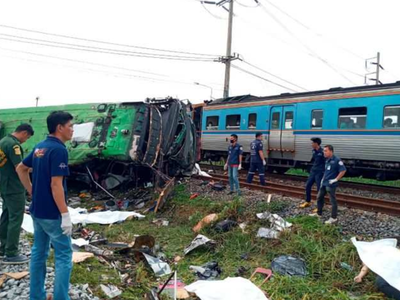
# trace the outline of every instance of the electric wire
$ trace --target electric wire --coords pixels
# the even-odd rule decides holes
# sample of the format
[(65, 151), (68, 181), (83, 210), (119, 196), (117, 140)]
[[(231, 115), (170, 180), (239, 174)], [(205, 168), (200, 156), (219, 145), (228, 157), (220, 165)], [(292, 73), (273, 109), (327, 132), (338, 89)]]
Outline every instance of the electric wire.
[(314, 51), (306, 44), (299, 38), (284, 24), (273, 14), (263, 5), (262, 6), (261, 2), (259, 7), (263, 9), (264, 12), (268, 15), (279, 25), (291, 36), (305, 48), (311, 53), (313, 57), (319, 60), (323, 63), (333, 71), (349, 82), (354, 85), (357, 85), (353, 81), (346, 76), (330, 64), (327, 60), (323, 58)]
[(0, 37), (0, 39), (15, 42), (38, 45), (43, 46), (65, 49), (82, 51), (94, 53), (110, 54), (114, 55), (134, 57), (151, 58), (157, 59), (172, 60), (184, 61), (203, 62), (214, 62), (214, 60), (206, 59), (192, 59), (188, 58), (168, 57), (148, 55), (143, 55), (130, 53), (126, 53), (116, 52), (112, 50), (107, 51), (82, 48), (80, 48), (85, 46), (65, 46), (46, 43), (33, 42), (33, 41), (10, 38)]
[(209, 14), (213, 17), (220, 20), (225, 20), (227, 19), (216, 15), (213, 13), (205, 6), (204, 1), (200, 1), (200, 2), (202, 6), (206, 11)]
[(242, 60), (242, 62), (258, 70), (276, 78), (282, 81), (298, 88), (304, 91), (310, 91), (305, 88), (293, 83), (278, 76), (273, 74), (272, 73), (265, 70), (244, 60)]
[[(323, 38), (327, 40), (331, 40), (329, 39), (323, 35), (315, 31), (311, 28), (302, 22), (285, 11), (271, 1), (269, 0), (263, 0), (266, 2), (270, 5), (299, 25), (312, 33), (319, 38)], [(355, 57), (360, 59), (364, 61), (366, 59), (365, 58), (350, 50), (336, 43), (337, 42), (330, 41), (330, 43), (334, 45), (338, 48), (346, 52), (347, 52)]]
[(45, 35), (58, 37), (77, 40), (88, 42), (98, 43), (117, 46), (134, 48), (153, 51), (164, 52), (184, 54), (201, 56), (210, 57), (214, 57), (219, 55), (189, 52), (173, 50), (157, 48), (146, 47), (133, 45), (110, 42), (98, 40), (83, 38), (60, 34), (50, 33), (42, 31), (29, 29), (1, 24), (0, 23), (0, 27), (16, 30)]
[(265, 78), (249, 71), (242, 68), (233, 64), (231, 64), (232, 67), (243, 72), (248, 74), (265, 81), (280, 87), (286, 90), (291, 90), (289, 91), (295, 92), (297, 93), (298, 91), (288, 87), (275, 82), (271, 80)]
[(254, 4), (253, 6), (249, 5), (246, 5), (237, 0), (235, 0), (236, 3), (243, 7), (250, 8), (256, 8), (260, 5), (257, 0), (256, 4), (257, 3), (254, 7)]

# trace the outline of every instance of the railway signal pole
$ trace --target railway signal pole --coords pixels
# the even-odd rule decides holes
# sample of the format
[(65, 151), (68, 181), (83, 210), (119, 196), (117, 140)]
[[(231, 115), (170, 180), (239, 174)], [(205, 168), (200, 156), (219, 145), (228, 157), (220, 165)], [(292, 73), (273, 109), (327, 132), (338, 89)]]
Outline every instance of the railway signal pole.
[[(376, 57), (370, 58), (365, 60), (365, 67), (368, 72), (368, 66), (369, 64), (376, 65), (376, 70), (373, 72), (366, 73), (364, 83), (368, 85), (368, 81), (375, 81), (375, 84), (378, 85), (382, 84), (381, 80), (380, 82), (380, 69), (384, 70), (383, 66), (380, 63), (380, 52), (378, 52)], [(367, 78), (371, 75), (375, 75), (375, 78)]]

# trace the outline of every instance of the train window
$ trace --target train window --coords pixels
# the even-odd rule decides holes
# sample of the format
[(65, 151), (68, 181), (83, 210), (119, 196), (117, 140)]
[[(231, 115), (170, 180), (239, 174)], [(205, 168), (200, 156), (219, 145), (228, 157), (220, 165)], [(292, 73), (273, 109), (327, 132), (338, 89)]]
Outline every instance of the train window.
[(285, 124), (284, 122), (285, 126), (284, 129), (293, 129), (293, 112), (291, 111), (289, 111), (285, 113)]
[(384, 109), (384, 117), (383, 124), (384, 128), (400, 128), (400, 106), (386, 106)]
[(280, 113), (278, 112), (274, 112), (272, 115), (272, 120), (271, 129), (279, 129), (280, 127)]
[(366, 128), (367, 111), (367, 107), (354, 107), (350, 108), (343, 108), (339, 109), (339, 121), (338, 125), (340, 129), (362, 129)]
[(226, 129), (239, 129), (240, 127), (240, 115), (228, 115), (226, 118)]
[(248, 127), (248, 129), (256, 129), (257, 114), (253, 113), (251, 114), (249, 114)]
[(311, 124), (311, 128), (314, 129), (322, 129), (323, 119), (323, 110), (314, 110), (312, 111)]
[(206, 120), (207, 127), (205, 128), (208, 130), (218, 130), (219, 121), (219, 117), (217, 116), (208, 116)]

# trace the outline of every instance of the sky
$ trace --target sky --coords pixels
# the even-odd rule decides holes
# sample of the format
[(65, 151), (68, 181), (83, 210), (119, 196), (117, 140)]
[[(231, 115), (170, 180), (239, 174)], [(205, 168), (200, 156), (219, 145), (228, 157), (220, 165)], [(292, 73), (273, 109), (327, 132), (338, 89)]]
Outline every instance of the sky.
[[(50, 0), (22, 1), (18, 0), (0, 2), (0, 108), (35, 106), (39, 96), (39, 106), (94, 102), (111, 102), (142, 101), (147, 98), (175, 97), (197, 103), (213, 98), (222, 98), (225, 66), (217, 60), (226, 54), (228, 14), (222, 7), (195, 0), (113, 0), (58, 1)], [(364, 74), (376, 70), (369, 60), (365, 69), (365, 59), (375, 57), (379, 50), (383, 68), (380, 78), (384, 84), (400, 80), (400, 45), (397, 39), (397, 30), (400, 26), (400, 2), (395, 0), (374, 1), (370, 0), (340, 0), (332, 1), (310, 0), (257, 0), (236, 0), (234, 4), (233, 36), (232, 51), (241, 58), (232, 62), (230, 89), (230, 96), (249, 94), (260, 96), (364, 85)]]

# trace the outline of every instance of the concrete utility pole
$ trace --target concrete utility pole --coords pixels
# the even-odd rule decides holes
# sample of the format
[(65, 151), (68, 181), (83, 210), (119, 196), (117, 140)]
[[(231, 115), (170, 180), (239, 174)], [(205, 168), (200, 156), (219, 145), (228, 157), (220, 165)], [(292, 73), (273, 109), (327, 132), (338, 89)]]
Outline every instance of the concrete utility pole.
[(230, 0), (229, 10), (228, 29), (227, 47), (226, 52), (226, 57), (224, 58), (225, 68), (224, 92), (223, 97), (228, 99), (229, 95), (230, 72), (232, 56), (231, 58), (232, 38), (233, 17), (233, 8), (234, 0)]
[[(368, 84), (368, 80), (371, 81), (375, 81), (375, 84), (378, 85), (382, 84), (381, 80), (380, 82), (380, 69), (384, 70), (383, 66), (380, 63), (380, 52), (378, 52), (376, 57), (370, 58), (365, 60), (365, 67), (368, 72), (368, 64), (371, 64), (376, 65), (376, 71), (372, 72), (366, 73), (365, 78), (365, 84)], [(368, 78), (369, 75), (375, 75), (375, 78)], [(371, 63), (371, 60), (376, 60), (376, 62), (372, 61)]]
[(38, 107), (39, 97), (36, 97), (36, 107)]

